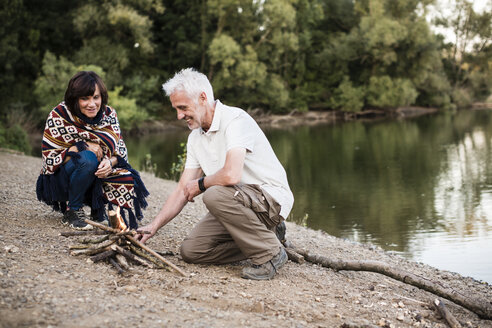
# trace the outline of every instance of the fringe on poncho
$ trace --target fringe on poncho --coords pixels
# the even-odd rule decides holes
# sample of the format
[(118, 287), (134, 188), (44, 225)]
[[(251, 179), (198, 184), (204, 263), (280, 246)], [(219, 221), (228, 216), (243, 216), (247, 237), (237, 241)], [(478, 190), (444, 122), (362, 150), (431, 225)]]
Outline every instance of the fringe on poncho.
[(128, 162), (127, 148), (122, 138), (118, 120), (115, 110), (108, 106), (99, 112), (93, 120), (84, 116), (80, 117), (73, 114), (62, 102), (50, 112), (45, 126), (42, 143), (42, 169), (37, 181), (36, 190), (38, 199), (52, 206), (54, 210), (65, 212), (67, 207), (69, 184), (69, 178), (65, 171), (64, 161), (67, 155), (76, 161), (81, 156), (76, 152), (68, 152), (71, 146), (76, 145), (79, 152), (85, 150), (87, 146), (86, 141), (98, 143), (102, 148), (105, 159), (114, 156), (118, 157), (118, 163), (108, 177), (100, 179), (96, 177), (95, 181), (86, 193), (84, 202), (101, 219), (107, 205), (109, 211), (115, 205), (123, 209), (121, 213), (127, 225), (134, 230), (138, 227), (137, 221), (143, 217), (142, 210), (146, 208), (147, 204), (146, 198), (149, 194), (138, 172), (132, 168)]

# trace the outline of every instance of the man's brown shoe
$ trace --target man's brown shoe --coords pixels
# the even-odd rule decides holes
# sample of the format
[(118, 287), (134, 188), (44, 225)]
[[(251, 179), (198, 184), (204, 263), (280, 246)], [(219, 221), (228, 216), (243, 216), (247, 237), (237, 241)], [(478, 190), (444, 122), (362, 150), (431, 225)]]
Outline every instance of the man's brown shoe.
[(249, 267), (243, 269), (241, 277), (245, 279), (260, 280), (268, 280), (272, 279), (277, 271), (287, 262), (288, 258), (286, 253), (283, 247), (281, 247), (279, 253), (276, 255), (269, 261), (265, 263), (258, 265), (253, 264)]

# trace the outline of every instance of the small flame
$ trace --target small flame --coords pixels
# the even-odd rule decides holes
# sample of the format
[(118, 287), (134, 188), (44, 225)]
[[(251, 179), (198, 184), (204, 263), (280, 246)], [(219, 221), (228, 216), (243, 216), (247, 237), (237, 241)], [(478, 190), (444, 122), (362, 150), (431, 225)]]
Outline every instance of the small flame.
[(121, 231), (127, 231), (128, 229), (120, 213), (120, 207), (118, 206), (116, 210), (117, 211), (110, 211), (109, 213), (110, 223), (112, 228), (117, 229)]

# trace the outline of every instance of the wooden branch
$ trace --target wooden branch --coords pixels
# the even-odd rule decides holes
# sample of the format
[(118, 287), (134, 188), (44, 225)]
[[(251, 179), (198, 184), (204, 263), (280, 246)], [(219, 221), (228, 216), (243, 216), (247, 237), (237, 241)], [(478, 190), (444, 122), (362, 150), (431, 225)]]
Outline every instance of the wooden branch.
[(433, 305), (440, 314), (441, 316), (451, 328), (460, 328), (462, 327), (460, 323), (458, 321), (452, 314), (441, 300), (437, 299), (435, 299), (432, 303)]
[(285, 250), (288, 256), (288, 259), (294, 262), (301, 264), (305, 262), (305, 258), (301, 255), (296, 252), (291, 248), (285, 248)]
[(118, 272), (120, 274), (121, 274), (125, 271), (114, 259), (110, 257), (109, 260), (109, 261)]
[(127, 250), (117, 245), (112, 245), (111, 248), (113, 250), (128, 258), (128, 259), (137, 263), (148, 267), (152, 267), (152, 265), (146, 261), (134, 255), (134, 254)]
[[(98, 223), (88, 219), (84, 219), (85, 222), (93, 226), (105, 231), (105, 233), (113, 233), (119, 235), (117, 236), (125, 235), (129, 235), (133, 236), (137, 234), (137, 232), (133, 230), (125, 231), (123, 231), (109, 227), (105, 225)], [(138, 231), (138, 234), (150, 234), (150, 232), (148, 231)]]
[(84, 238), (81, 242), (81, 243), (88, 244), (97, 244), (109, 239), (109, 233), (99, 238), (94, 239), (90, 238)]
[(160, 261), (153, 257), (149, 254), (146, 254), (144, 251), (137, 247), (133, 245), (130, 245), (130, 250), (135, 254), (153, 263), (159, 268), (169, 268), (169, 267), (165, 265)]
[(90, 247), (86, 249), (74, 250), (70, 253), (73, 255), (83, 255), (81, 254), (88, 255), (93, 255), (105, 251), (105, 248), (113, 244), (115, 242), (112, 240), (107, 240), (103, 242), (94, 246)]
[(116, 229), (114, 229), (105, 225), (98, 223), (88, 219), (84, 219), (85, 222), (91, 225), (107, 232), (113, 233), (117, 234), (116, 233), (122, 232), (120, 230)]
[(109, 257), (111, 257), (117, 253), (114, 250), (110, 249), (109, 249), (102, 252), (93, 256), (91, 256), (90, 260), (94, 263), (105, 259)]
[(66, 237), (76, 236), (95, 235), (105, 235), (110, 233), (110, 232), (98, 230), (91, 230), (87, 231), (72, 231), (62, 232), (58, 235)]
[(169, 250), (165, 251), (157, 251), (155, 252), (162, 256), (173, 256), (177, 255), (172, 251)]
[(119, 265), (125, 270), (127, 270), (129, 269), (129, 265), (127, 261), (126, 260), (125, 256), (124, 256), (120, 254), (116, 254), (116, 260)]
[(69, 250), (82, 249), (87, 249), (91, 247), (91, 245), (85, 244), (78, 244), (76, 245), (71, 245), (69, 246)]
[(298, 253), (304, 256), (307, 261), (318, 264), (336, 270), (366, 271), (379, 273), (385, 275), (394, 279), (414, 286), (449, 300), (475, 313), (481, 318), (490, 320), (492, 317), (492, 304), (485, 300), (475, 300), (467, 297), (454, 290), (443, 287), (438, 284), (414, 274), (390, 266), (384, 263), (376, 261), (353, 261), (333, 260), (323, 256), (312, 254), (308, 250), (296, 249)]
[(188, 275), (183, 271), (175, 265), (164, 258), (150, 248), (145, 245), (134, 238), (126, 234), (125, 238), (126, 238), (133, 244), (145, 250), (157, 258), (165, 264), (172, 268), (183, 276), (188, 278)]

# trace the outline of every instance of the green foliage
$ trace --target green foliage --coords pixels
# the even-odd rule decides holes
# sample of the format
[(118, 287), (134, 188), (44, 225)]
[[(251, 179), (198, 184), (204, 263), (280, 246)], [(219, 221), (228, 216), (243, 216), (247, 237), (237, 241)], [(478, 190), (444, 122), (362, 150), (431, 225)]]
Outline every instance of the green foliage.
[(147, 153), (145, 156), (145, 160), (144, 164), (142, 168), (143, 171), (151, 173), (155, 175), (155, 174), (157, 171), (157, 163), (155, 163), (152, 161), (152, 157), (150, 153)]
[(409, 105), (413, 103), (417, 96), (417, 92), (412, 84), (409, 80), (401, 79), (392, 79), (388, 76), (384, 76), (378, 77), (374, 76), (370, 78), (367, 90), (367, 102), (369, 106), (384, 108), (392, 108)]
[(469, 107), (472, 103), (472, 99), (471, 95), (469, 91), (463, 88), (457, 88), (453, 90), (452, 95), (452, 99), (454, 104), (459, 108), (465, 108)]
[(120, 94), (123, 88), (124, 87), (119, 86), (113, 90), (108, 92), (109, 101), (109, 105), (114, 108), (117, 112), (118, 118), (120, 125), (123, 130), (130, 130), (133, 128), (135, 128), (149, 116), (143, 111), (139, 110), (135, 99), (126, 97), (121, 95)]
[(363, 87), (354, 87), (346, 75), (343, 81), (339, 86), (334, 92), (334, 95), (330, 99), (330, 107), (341, 110), (355, 112), (359, 111), (363, 108), (364, 104), (365, 91)]
[(476, 13), (470, 0), (458, 0), (433, 23), (452, 29), (457, 34), (456, 44), (444, 43), (443, 38), (435, 35), (426, 19), (431, 0), (340, 0), (334, 1), (312, 0), (211, 0), (207, 1), (161, 0), (91, 0), (80, 2), (57, 0), (34, 1), (6, 0), (0, 5), (0, 62), (0, 93), (3, 97), (0, 107), (0, 118), (5, 119), (10, 105), (19, 104), (34, 111), (41, 109), (40, 119), (61, 100), (69, 78), (78, 70), (92, 68), (101, 73), (109, 90), (119, 90), (116, 97), (121, 97), (134, 128), (145, 117), (156, 119), (163, 118), (170, 105), (161, 92), (161, 84), (175, 72), (185, 67), (194, 67), (205, 73), (213, 84), (216, 97), (228, 103), (248, 109), (259, 108), (272, 112), (306, 111), (312, 109), (329, 109), (356, 111), (372, 106), (388, 108), (408, 104), (426, 106), (451, 107), (453, 100), (463, 105), (469, 101), (484, 100), (492, 93), (492, 27), (492, 10)]
[(468, 0), (457, 0), (452, 3), (450, 12), (448, 11), (435, 19), (435, 24), (450, 29), (454, 32), (454, 42), (445, 45), (444, 60), (447, 76), (453, 87), (453, 92), (452, 97), (453, 101), (457, 101), (456, 105), (460, 107), (475, 100), (485, 100), (492, 92), (492, 72), (491, 68), (492, 56), (492, 3), (488, 3), (482, 13), (475, 12), (473, 8), (473, 2)]
[(181, 175), (184, 170), (187, 156), (187, 152), (186, 143), (181, 143), (180, 146), (182, 148), (182, 152), (177, 158), (177, 162), (173, 162), (172, 166), (170, 170), (170, 178), (173, 180), (178, 181)]
[(31, 154), (31, 148), (28, 137), (27, 133), (19, 124), (15, 124), (9, 127), (4, 127), (3, 124), (0, 124), (0, 143), (4, 149), (5, 148), (21, 151), (26, 154)]

